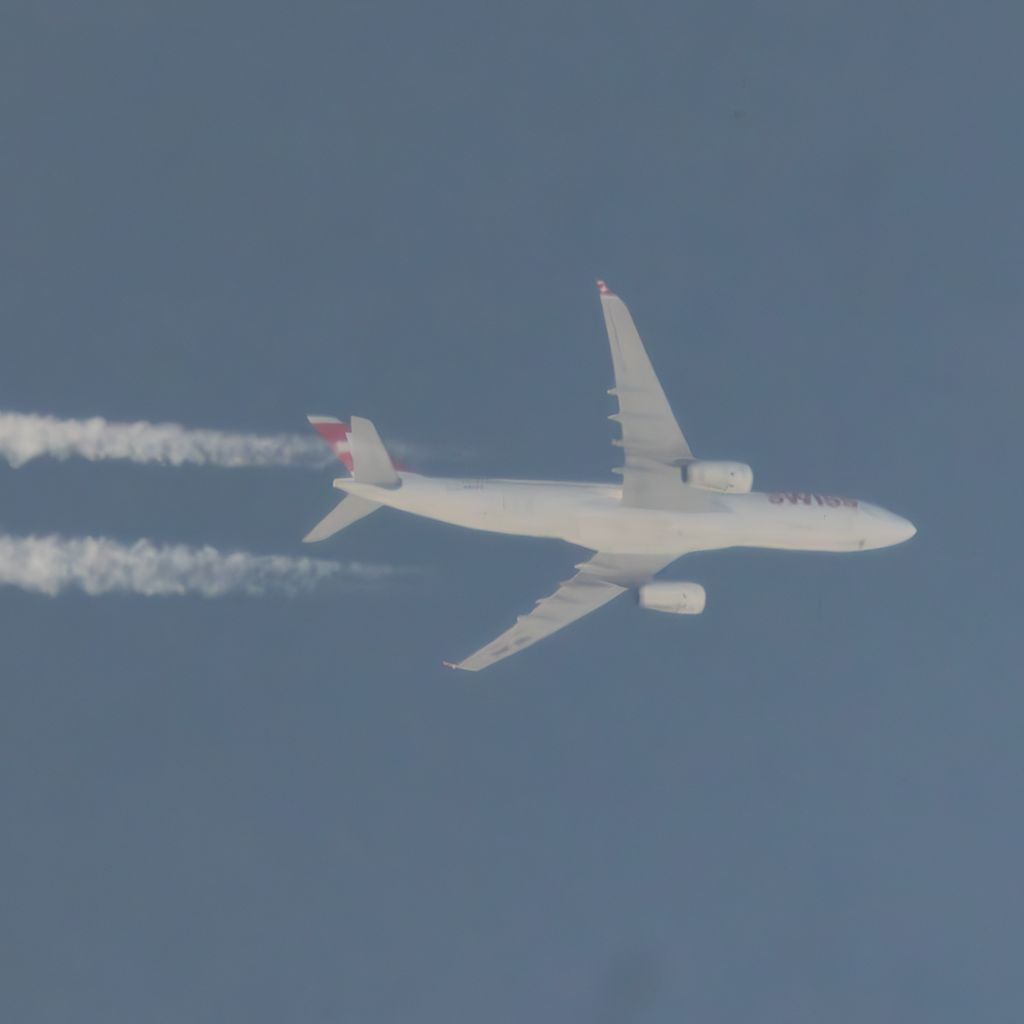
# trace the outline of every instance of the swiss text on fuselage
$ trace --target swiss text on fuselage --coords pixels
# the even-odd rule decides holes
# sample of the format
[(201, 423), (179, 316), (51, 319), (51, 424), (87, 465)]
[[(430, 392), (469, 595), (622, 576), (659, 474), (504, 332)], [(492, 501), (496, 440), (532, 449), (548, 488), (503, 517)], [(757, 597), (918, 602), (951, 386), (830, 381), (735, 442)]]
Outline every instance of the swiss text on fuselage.
[(804, 492), (777, 492), (769, 494), (769, 501), (774, 504), (793, 504), (814, 505), (835, 508), (839, 507), (854, 508), (858, 507), (858, 502), (854, 499)]

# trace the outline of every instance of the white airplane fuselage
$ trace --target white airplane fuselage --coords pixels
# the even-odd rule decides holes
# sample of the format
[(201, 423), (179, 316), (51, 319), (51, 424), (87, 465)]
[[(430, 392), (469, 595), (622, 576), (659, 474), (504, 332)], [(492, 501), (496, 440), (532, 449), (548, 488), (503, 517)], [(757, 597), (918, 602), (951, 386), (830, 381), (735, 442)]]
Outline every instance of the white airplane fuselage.
[(483, 479), (435, 478), (401, 471), (399, 487), (386, 488), (339, 477), (333, 484), (339, 489), (388, 507), (462, 527), (497, 533), (560, 539), (594, 551), (627, 555), (681, 555), (690, 552), (742, 547), (811, 551), (846, 552), (888, 547), (908, 539), (916, 532), (911, 522), (878, 506), (824, 494), (804, 492), (726, 494), (700, 491), (706, 509), (698, 511), (653, 510), (623, 505), (621, 488), (613, 484)]

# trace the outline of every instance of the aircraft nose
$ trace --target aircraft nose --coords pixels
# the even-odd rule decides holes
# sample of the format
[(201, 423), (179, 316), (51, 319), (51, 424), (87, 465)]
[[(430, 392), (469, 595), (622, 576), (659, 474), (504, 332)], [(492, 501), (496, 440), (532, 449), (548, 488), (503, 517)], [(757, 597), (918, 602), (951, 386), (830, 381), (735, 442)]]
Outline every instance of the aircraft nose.
[(916, 527), (912, 522), (883, 508), (876, 506), (865, 505), (864, 508), (869, 518), (870, 525), (867, 532), (866, 547), (886, 547), (905, 542), (916, 534)]
[(894, 533), (896, 537), (895, 543), (901, 543), (913, 537), (917, 532), (916, 527), (910, 520), (897, 516), (893, 516), (896, 521), (894, 525)]
[(916, 528), (912, 522), (896, 514), (880, 508), (873, 509), (873, 514), (877, 522), (881, 540), (884, 546), (889, 546), (905, 542), (916, 534)]

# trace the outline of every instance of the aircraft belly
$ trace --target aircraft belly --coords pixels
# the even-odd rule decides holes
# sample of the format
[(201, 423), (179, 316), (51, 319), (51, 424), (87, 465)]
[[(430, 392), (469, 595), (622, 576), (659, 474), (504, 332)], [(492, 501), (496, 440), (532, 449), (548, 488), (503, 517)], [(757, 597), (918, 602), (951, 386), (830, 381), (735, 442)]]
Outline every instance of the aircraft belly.
[(729, 546), (734, 543), (723, 529), (723, 522), (728, 516), (680, 513), (620, 507), (611, 512), (580, 517), (575, 524), (574, 536), (564, 538), (593, 550), (618, 554), (681, 554), (710, 547)]
[(609, 488), (496, 481), (452, 480), (406, 477), (402, 487), (391, 490), (345, 482), (344, 489), (397, 509), (461, 527), (504, 534), (562, 539), (583, 548), (617, 554), (675, 554), (740, 546), (792, 550), (849, 551), (860, 547), (854, 516), (844, 513), (819, 513), (802, 507), (792, 508), (770, 504), (762, 494), (727, 498), (728, 507), (720, 512), (677, 512), (621, 506), (614, 491)]
[(414, 485), (384, 495), (383, 501), (394, 508), (461, 527), (497, 533), (541, 537), (561, 537), (568, 531), (573, 520), (574, 502), (556, 494), (545, 494), (542, 498), (532, 498), (524, 494), (525, 487), (510, 491), (508, 487), (483, 481), (451, 481), (440, 486), (434, 481), (416, 481)]

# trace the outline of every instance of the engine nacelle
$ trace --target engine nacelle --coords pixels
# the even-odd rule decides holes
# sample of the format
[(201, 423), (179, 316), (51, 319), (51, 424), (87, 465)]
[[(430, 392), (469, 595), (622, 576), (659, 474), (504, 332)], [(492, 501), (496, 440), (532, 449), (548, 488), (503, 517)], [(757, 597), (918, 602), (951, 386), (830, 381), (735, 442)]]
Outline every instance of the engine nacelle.
[(698, 460), (688, 464), (684, 470), (686, 483), (694, 487), (726, 493), (750, 493), (753, 485), (753, 471), (749, 465), (730, 461), (704, 461)]
[(704, 588), (697, 583), (667, 581), (644, 584), (638, 590), (638, 604), (645, 609), (675, 614), (700, 614), (705, 609), (706, 595)]

